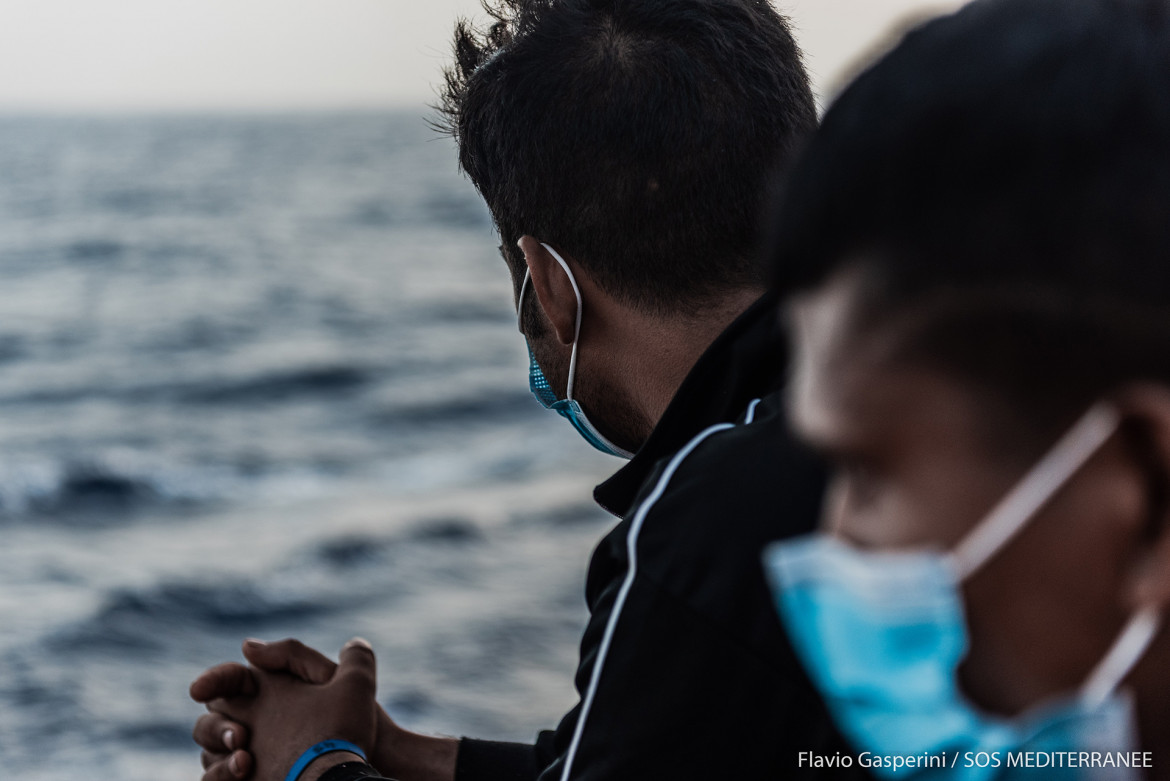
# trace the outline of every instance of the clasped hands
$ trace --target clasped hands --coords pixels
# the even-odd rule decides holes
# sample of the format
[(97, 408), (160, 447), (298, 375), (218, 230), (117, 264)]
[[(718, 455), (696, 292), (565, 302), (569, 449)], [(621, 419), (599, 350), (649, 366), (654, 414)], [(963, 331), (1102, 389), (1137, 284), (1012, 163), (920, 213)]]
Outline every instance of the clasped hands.
[[(374, 768), (384, 775), (404, 781), (450, 781), (454, 779), (459, 742), (453, 738), (425, 736), (399, 727), (376, 702), (376, 662), (373, 650), (365, 640), (353, 639), (341, 650), (338, 663), (293, 639), (270, 643), (248, 639), (242, 649), (248, 664), (226, 663), (210, 668), (191, 684), (189, 695), (209, 709), (196, 723), (193, 737), (203, 750), (204, 781), (242, 781), (252, 776), (258, 781), (283, 781), (301, 753), (323, 740), (347, 740), (364, 750)], [(339, 752), (322, 756), (309, 765), (298, 781), (314, 781), (331, 766), (359, 759), (355, 755)]]
[[(252, 776), (258, 781), (282, 781), (303, 751), (323, 740), (346, 740), (361, 748), (377, 768), (379, 737), (388, 738), (395, 726), (376, 702), (376, 662), (372, 647), (365, 640), (353, 639), (341, 649), (338, 663), (292, 639), (270, 644), (249, 639), (242, 648), (249, 666), (230, 662), (210, 668), (191, 684), (190, 695), (195, 701), (206, 704), (208, 711), (195, 723), (194, 738), (203, 749), (204, 781), (239, 781)], [(307, 767), (300, 781), (314, 781), (327, 769), (342, 762), (361, 759), (348, 751), (323, 755)]]

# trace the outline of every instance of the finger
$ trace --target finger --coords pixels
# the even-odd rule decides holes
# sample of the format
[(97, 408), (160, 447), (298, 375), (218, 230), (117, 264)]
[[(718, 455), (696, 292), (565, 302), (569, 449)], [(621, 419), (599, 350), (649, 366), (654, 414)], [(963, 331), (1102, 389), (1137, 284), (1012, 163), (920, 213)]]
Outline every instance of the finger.
[(229, 699), (221, 698), (210, 701), (205, 705), (208, 711), (237, 724), (244, 724), (251, 723), (253, 719), (255, 706), (257, 701), (254, 697)]
[(337, 664), (319, 652), (294, 639), (287, 639), (269, 644), (250, 639), (243, 644), (244, 657), (254, 666), (271, 672), (288, 672), (306, 682), (316, 684), (323, 684), (331, 680), (337, 668)]
[(202, 781), (240, 781), (248, 777), (252, 771), (252, 759), (246, 752), (236, 751), (227, 758), (214, 763), (205, 768), (205, 772), (202, 777)]
[(253, 767), (253, 758), (247, 751), (235, 751), (229, 759), (228, 766), (236, 779), (244, 779), (251, 775)]
[(253, 674), (246, 666), (236, 663), (224, 663), (208, 669), (193, 682), (189, 689), (190, 697), (197, 702), (204, 703), (215, 699), (254, 695), (258, 690)]
[(224, 754), (214, 754), (205, 750), (201, 752), (201, 764), (205, 771), (211, 767), (214, 764), (221, 761), (225, 761), (228, 759), (228, 755)]
[(193, 737), (196, 743), (206, 751), (216, 754), (226, 755), (235, 750), (246, 748), (250, 739), (247, 727), (217, 712), (208, 712), (199, 717), (193, 730)]
[(376, 687), (376, 658), (371, 644), (363, 638), (353, 638), (341, 649), (339, 657), (340, 662), (336, 677), (368, 689), (372, 692)]

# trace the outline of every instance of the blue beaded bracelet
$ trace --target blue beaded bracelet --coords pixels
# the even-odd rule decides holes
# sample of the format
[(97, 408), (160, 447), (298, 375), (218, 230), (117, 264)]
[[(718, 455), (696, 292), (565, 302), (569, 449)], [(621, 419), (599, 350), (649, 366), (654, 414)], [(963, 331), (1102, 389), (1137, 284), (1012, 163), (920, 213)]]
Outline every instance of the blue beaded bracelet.
[(361, 748), (350, 742), (342, 740), (325, 740), (316, 744), (304, 752), (293, 765), (284, 781), (296, 781), (311, 762), (320, 756), (329, 753), (343, 751), (355, 754), (364, 761), (368, 761), (367, 756)]

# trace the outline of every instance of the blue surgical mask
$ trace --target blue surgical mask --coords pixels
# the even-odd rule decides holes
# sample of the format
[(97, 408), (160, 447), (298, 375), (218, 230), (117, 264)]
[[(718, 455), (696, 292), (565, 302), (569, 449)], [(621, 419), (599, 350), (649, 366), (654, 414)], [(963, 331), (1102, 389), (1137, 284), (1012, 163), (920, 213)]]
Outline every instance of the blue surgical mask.
[[(575, 430), (590, 444), (601, 452), (628, 459), (634, 454), (617, 446), (600, 433), (588, 418), (578, 402), (573, 397), (579, 341), (582, 320), (583, 300), (574, 276), (565, 260), (549, 245), (541, 244), (564, 269), (574, 290), (577, 304), (574, 339), (571, 354), (565, 400), (558, 399), (539, 366), (529, 345), (530, 366), (529, 381), (531, 392), (542, 406), (556, 412), (571, 423)], [(524, 298), (529, 285), (530, 272), (526, 270), (518, 301), (518, 322), (522, 323), (522, 317)]]
[[(912, 770), (870, 765), (871, 771), (880, 777), (969, 779), (1029, 777), (1037, 770), (1008, 767), (1008, 753), (1020, 751), (1131, 751), (1136, 745), (1136, 732), (1130, 700), (1117, 687), (1143, 654), (1160, 626), (1158, 614), (1151, 609), (1137, 611), (1079, 692), (1009, 720), (981, 712), (961, 694), (956, 671), (969, 646), (960, 585), (1010, 541), (1116, 430), (1120, 418), (1114, 409), (1101, 404), (1088, 412), (960, 544), (948, 553), (921, 551), (869, 552), (822, 534), (775, 544), (766, 553), (765, 560), (775, 597), (790, 638), (842, 732), (866, 758), (946, 755), (946, 766)], [(1108, 779), (1131, 778), (1121, 769), (1108, 767)], [(1058, 777), (1094, 778), (1092, 770), (1079, 775), (1063, 769)]]

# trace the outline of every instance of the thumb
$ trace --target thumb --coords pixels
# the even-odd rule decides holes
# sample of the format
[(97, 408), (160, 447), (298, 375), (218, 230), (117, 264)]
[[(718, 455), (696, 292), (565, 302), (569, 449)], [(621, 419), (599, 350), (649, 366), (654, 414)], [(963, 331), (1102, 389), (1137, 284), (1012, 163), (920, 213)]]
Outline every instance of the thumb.
[(353, 684), (370, 689), (371, 695), (376, 688), (376, 659), (374, 651), (370, 643), (361, 637), (351, 639), (341, 650), (339, 656), (339, 666), (336, 673), (335, 678), (349, 681)]
[(294, 639), (288, 639), (271, 643), (266, 643), (249, 638), (243, 645), (243, 653), (248, 662), (258, 668), (271, 672), (287, 672), (310, 684), (325, 684), (332, 678), (337, 668), (335, 663), (319, 652)]

